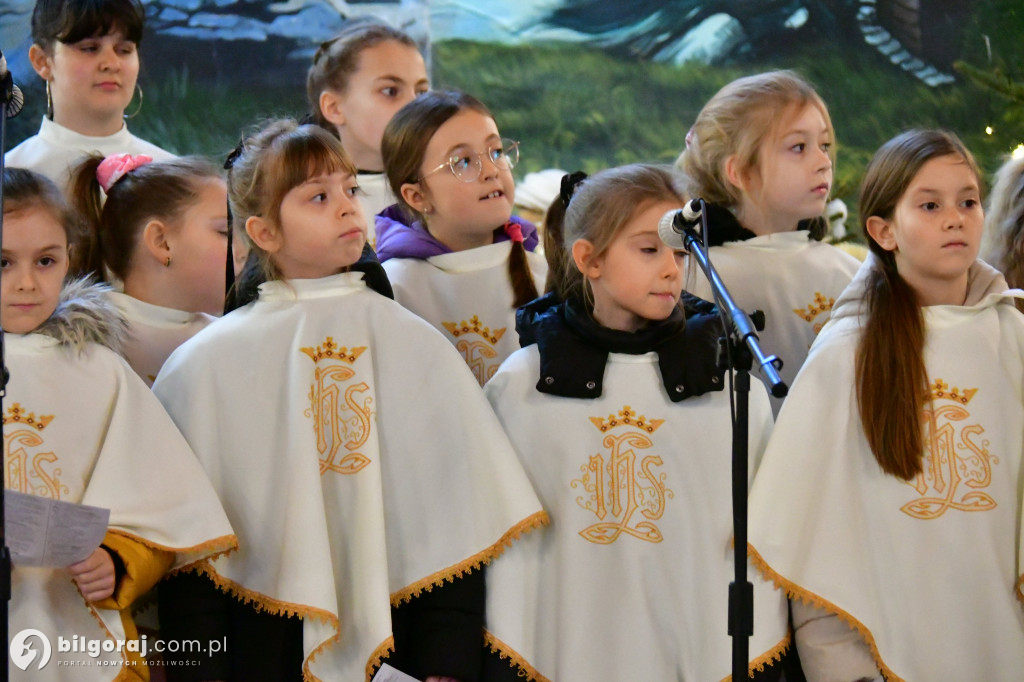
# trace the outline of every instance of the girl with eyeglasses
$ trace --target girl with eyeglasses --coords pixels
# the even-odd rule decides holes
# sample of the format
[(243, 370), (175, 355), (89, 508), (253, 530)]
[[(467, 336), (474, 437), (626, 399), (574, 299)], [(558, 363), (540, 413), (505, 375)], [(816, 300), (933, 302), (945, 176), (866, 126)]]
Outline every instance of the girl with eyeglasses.
[(51, 179), (63, 188), (67, 183), (72, 167), (88, 153), (97, 153), (104, 156), (120, 153), (145, 154), (157, 160), (173, 158), (173, 154), (129, 133), (125, 121), (137, 113), (142, 104), (142, 94), (137, 82), (140, 67), (138, 47), (143, 35), (145, 12), (140, 0), (38, 0), (32, 14), (32, 42), (29, 58), (35, 71), (46, 82), (47, 110), (38, 133), (18, 145), (5, 156), (5, 165), (31, 169)]
[(536, 298), (548, 271), (543, 257), (533, 252), (539, 241), (535, 225), (512, 215), (515, 188), (511, 171), (518, 159), (518, 143), (501, 137), (493, 115), (480, 100), (457, 91), (432, 91), (411, 101), (392, 118), (385, 130), (382, 151), (387, 178), (399, 202), (376, 217), (377, 252), (392, 283), (397, 301), (439, 329), (458, 349), (482, 386), (494, 374), (502, 361), (519, 347), (513, 324), (515, 309)]

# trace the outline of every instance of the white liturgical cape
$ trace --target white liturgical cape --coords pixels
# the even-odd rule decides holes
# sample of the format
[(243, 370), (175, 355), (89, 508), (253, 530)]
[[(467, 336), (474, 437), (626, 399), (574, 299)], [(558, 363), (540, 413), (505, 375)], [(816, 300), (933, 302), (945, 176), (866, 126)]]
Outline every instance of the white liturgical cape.
[(174, 158), (173, 154), (130, 133), (126, 125), (113, 135), (100, 137), (83, 135), (58, 124), (48, 118), (43, 117), (39, 132), (34, 136), (28, 138), (5, 154), (5, 165), (33, 170), (51, 179), (62, 189), (67, 187), (71, 170), (87, 155), (98, 154), (105, 156), (123, 153), (150, 155), (156, 161)]
[[(382, 263), (394, 290), (395, 300), (434, 326), (457, 348), (481, 385), (493, 376), (503, 360), (520, 347), (515, 327), (515, 310), (512, 305), (514, 297), (507, 270), (507, 261), (513, 244), (510, 240), (472, 249), (434, 256), (424, 260), (409, 258), (393, 258)], [(547, 274), (547, 264), (542, 255), (527, 251), (527, 260), (538, 291), (542, 291)]]
[(749, 538), (763, 571), (795, 597), (836, 615), (861, 633), (888, 680), (1019, 680), (1024, 672), (1024, 611), (1020, 599), (1024, 418), (1024, 318), (1012, 303), (1024, 291), (1007, 292), (1004, 279), (980, 260), (971, 268), (967, 305), (925, 306), (925, 362), (931, 396), (922, 413), (924, 436), (923, 473), (909, 482), (882, 472), (866, 442), (855, 394), (854, 359), (861, 328), (859, 315), (864, 276), (874, 261), (872, 256), (834, 308), (832, 322), (821, 332), (783, 408), (751, 492)]
[[(643, 355), (609, 354), (601, 397), (590, 401), (539, 393), (535, 387), (540, 376), (538, 347), (531, 345), (510, 356), (485, 389), (551, 519), (551, 525), (516, 542), (488, 574), (488, 623), (505, 636), (504, 643), (527, 658), (537, 679), (613, 682), (644, 680), (718, 681), (731, 675), (732, 641), (727, 632), (729, 583), (733, 580), (730, 411), (728, 393), (720, 390), (674, 403), (667, 398), (654, 352)], [(747, 574), (755, 588), (754, 634), (750, 642), (751, 669), (760, 669), (781, 655), (788, 645), (786, 596), (750, 569)], [(773, 424), (766, 391), (755, 381), (750, 394), (750, 473), (754, 471)]]
[(151, 386), (165, 361), (175, 349), (217, 318), (204, 313), (193, 313), (151, 304), (120, 292), (111, 291), (106, 294), (123, 315), (128, 325), (128, 335), (121, 353), (131, 366), (147, 384)]
[(547, 518), (481, 390), (449, 344), (422, 320), (365, 286), (361, 274), (349, 273), (315, 280), (276, 281), (262, 284), (258, 301), (230, 313), (189, 340), (169, 358), (153, 387), (207, 469), (239, 536), (240, 552), (212, 563), (211, 578), (229, 592), (275, 614), (297, 614), (304, 619), (304, 673), (321, 680), (366, 680), (393, 645), (390, 607), (491, 560), (524, 531), (546, 522)]
[[(109, 530), (155, 549), (175, 552), (174, 569), (232, 549), (237, 541), (207, 477), (184, 440), (153, 394), (118, 355), (96, 344), (87, 344), (80, 355), (47, 336), (6, 334), (5, 343), (11, 378), (4, 404), (5, 487), (24, 493), (110, 509)], [(58, 636), (70, 641), (74, 637), (115, 642), (126, 638), (120, 612), (87, 604), (65, 569), (14, 567), (9, 631), (13, 635), (29, 627), (43, 632), (51, 642), (53, 659), (40, 671), (31, 665), (23, 672), (9, 664), (14, 680), (111, 680), (124, 671), (125, 653), (101, 652), (95, 659), (84, 652), (58, 652)]]
[[(849, 283), (861, 264), (856, 258), (834, 246), (808, 239), (808, 232), (802, 230), (759, 236), (747, 240), (730, 242), (710, 248), (710, 260), (738, 306), (748, 313), (756, 309), (765, 312), (765, 328), (759, 335), (762, 348), (767, 355), (775, 355), (784, 362), (779, 375), (790, 386), (796, 376), (816, 335), (827, 321), (834, 301)], [(696, 263), (690, 261), (684, 288), (699, 297), (712, 301), (710, 285)], [(777, 415), (784, 399), (771, 397), (773, 411)]]

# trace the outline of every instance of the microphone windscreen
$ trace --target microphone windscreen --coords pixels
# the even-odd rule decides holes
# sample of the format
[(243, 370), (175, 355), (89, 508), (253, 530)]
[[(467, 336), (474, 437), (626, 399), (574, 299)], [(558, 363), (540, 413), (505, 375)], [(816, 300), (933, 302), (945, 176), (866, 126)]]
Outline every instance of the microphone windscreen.
[(675, 220), (681, 211), (677, 209), (665, 213), (659, 221), (658, 226), (658, 235), (662, 242), (674, 249), (686, 249), (684, 235), (675, 229)]

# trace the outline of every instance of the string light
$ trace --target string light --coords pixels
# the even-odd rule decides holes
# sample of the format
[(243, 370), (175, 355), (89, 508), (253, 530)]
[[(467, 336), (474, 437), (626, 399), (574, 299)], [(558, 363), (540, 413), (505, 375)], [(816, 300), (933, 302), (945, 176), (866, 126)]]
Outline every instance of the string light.
[(991, 136), (994, 132), (994, 130), (992, 126), (986, 126), (985, 131), (986, 134)]
[(1011, 158), (1017, 159), (1024, 158), (1024, 143), (1022, 143), (1017, 145), (1017, 146), (1011, 153)]

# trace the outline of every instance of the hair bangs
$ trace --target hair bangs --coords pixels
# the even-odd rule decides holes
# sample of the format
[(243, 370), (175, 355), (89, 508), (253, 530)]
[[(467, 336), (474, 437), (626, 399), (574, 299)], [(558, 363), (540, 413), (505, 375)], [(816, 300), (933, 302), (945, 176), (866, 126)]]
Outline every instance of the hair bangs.
[(77, 3), (66, 3), (54, 27), (53, 34), (56, 40), (66, 44), (72, 44), (88, 38), (108, 35), (118, 30), (122, 31), (126, 39), (136, 44), (140, 43), (143, 35), (145, 10), (137, 0), (85, 0)]

